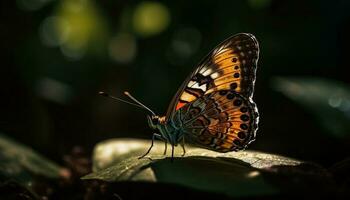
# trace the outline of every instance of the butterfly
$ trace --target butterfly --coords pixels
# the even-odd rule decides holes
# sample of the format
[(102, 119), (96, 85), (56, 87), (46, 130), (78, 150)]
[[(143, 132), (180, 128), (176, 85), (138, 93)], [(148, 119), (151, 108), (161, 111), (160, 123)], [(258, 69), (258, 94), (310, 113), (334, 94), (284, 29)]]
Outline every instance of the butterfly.
[(182, 84), (173, 98), (169, 106), (165, 116), (158, 116), (152, 110), (145, 106), (127, 92), (124, 93), (138, 104), (129, 103), (149, 110), (152, 114), (147, 117), (149, 126), (158, 132), (153, 134), (151, 146), (145, 154), (139, 158), (145, 157), (151, 150), (155, 139), (159, 139), (165, 141), (165, 153), (168, 142), (172, 147), (172, 160), (174, 156), (174, 146), (181, 145), (185, 155), (185, 141), (194, 145), (211, 150), (219, 152), (227, 152), (245, 149), (255, 138), (258, 127), (259, 116), (257, 107), (253, 100), (254, 85), (256, 78), (257, 63), (259, 56), (259, 45), (257, 40), (254, 35), (247, 33), (240, 33), (230, 37), (217, 46), (205, 57), (202, 60)]

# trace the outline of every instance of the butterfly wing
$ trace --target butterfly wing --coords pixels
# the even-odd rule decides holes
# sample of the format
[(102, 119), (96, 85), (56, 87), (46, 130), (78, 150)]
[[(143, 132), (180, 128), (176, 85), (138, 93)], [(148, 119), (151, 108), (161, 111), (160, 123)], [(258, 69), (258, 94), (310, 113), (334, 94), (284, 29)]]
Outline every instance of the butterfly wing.
[(181, 86), (171, 102), (166, 115), (167, 120), (178, 110), (187, 104), (194, 101), (198, 98), (216, 91), (229, 89), (234, 91), (249, 99), (253, 94), (259, 50), (259, 46), (257, 40), (252, 34), (244, 33), (239, 33), (229, 38), (220, 44), (205, 57)]
[(243, 149), (250, 143), (254, 141), (258, 122), (258, 112), (255, 103), (250, 99), (238, 93), (234, 90), (220, 90), (205, 95), (188, 104), (177, 111), (172, 119), (173, 122), (177, 124), (181, 124), (180, 128), (184, 131), (185, 140), (198, 146), (212, 150), (222, 152), (235, 151)]

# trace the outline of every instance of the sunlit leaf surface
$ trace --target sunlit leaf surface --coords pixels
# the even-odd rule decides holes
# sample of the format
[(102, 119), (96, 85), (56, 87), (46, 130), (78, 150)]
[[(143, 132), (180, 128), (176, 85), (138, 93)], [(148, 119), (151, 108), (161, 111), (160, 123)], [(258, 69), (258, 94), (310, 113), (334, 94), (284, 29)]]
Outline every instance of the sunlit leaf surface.
[(350, 88), (349, 86), (334, 80), (329, 80), (320, 78), (306, 77), (291, 77), (287, 78), (277, 78), (273, 79), (273, 83), (274, 89), (282, 93), (291, 99), (297, 102), (316, 116), (322, 126), (332, 135), (339, 137), (344, 137), (350, 134)]
[[(281, 191), (282, 186), (277, 185), (274, 181), (282, 181), (280, 175), (286, 171), (290, 174), (284, 175), (288, 179), (294, 176), (302, 175), (304, 167), (317, 169), (317, 173), (326, 174), (321, 168), (293, 159), (277, 155), (253, 151), (247, 151), (224, 153), (220, 153), (188, 146), (185, 157), (181, 157), (182, 151), (181, 147), (177, 147), (174, 162), (167, 156), (163, 155), (164, 147), (163, 143), (157, 141), (149, 157), (141, 159), (137, 158), (144, 153), (150, 145), (150, 141), (145, 140), (125, 139), (117, 139), (100, 143), (95, 148), (93, 160), (95, 172), (82, 178), (85, 179), (97, 179), (109, 182), (132, 181), (141, 181), (178, 184), (184, 186), (197, 189), (221, 193), (232, 196), (243, 196), (266, 195), (275, 194)], [(294, 183), (285, 183), (282, 185), (297, 184), (304, 179), (302, 179)], [(302, 185), (308, 182), (307, 181), (301, 184)]]

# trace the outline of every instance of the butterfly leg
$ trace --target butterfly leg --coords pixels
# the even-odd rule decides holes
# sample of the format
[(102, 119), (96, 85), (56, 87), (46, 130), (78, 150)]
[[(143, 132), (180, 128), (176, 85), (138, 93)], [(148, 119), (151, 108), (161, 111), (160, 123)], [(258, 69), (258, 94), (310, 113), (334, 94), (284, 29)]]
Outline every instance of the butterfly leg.
[(139, 159), (142, 159), (143, 158), (150, 153), (150, 152), (153, 147), (154, 143), (154, 139), (157, 137), (158, 138), (162, 136), (158, 135), (160, 134), (154, 133), (153, 132), (151, 145), (145, 154), (139, 157)]
[(183, 137), (181, 144), (181, 146), (183, 150), (182, 158), (184, 155), (185, 157), (186, 152), (185, 145), (185, 138)]
[(173, 162), (174, 158), (174, 145), (172, 143), (172, 151), (171, 158), (171, 162)]
[(167, 149), (167, 140), (163, 141), (165, 142), (165, 147), (163, 155), (166, 155)]

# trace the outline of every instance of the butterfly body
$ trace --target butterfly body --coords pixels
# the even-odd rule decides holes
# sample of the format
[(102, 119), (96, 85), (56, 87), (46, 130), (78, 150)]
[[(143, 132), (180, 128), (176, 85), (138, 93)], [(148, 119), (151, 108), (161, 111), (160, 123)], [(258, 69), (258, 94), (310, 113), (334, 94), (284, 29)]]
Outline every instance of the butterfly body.
[[(154, 115), (148, 117), (148, 122), (151, 128), (158, 130), (159, 134), (153, 134), (158, 138), (170, 143), (173, 147), (180, 143), (183, 147), (185, 141), (204, 148), (220, 152), (238, 151), (245, 148), (254, 140), (258, 126), (259, 116), (256, 105), (253, 100), (254, 87), (256, 76), (257, 63), (259, 55), (259, 46), (257, 40), (252, 34), (246, 33), (240, 33), (230, 37), (215, 48), (203, 59), (188, 77), (181, 86), (171, 102), (166, 115), (162, 117)], [(144, 156), (148, 154), (152, 146), (149, 150)]]
[[(222, 90), (222, 91), (206, 96), (182, 108), (172, 116), (172, 118), (167, 121), (161, 120), (163, 118), (156, 117), (148, 117), (149, 121), (150, 127), (159, 131), (160, 135), (160, 139), (169, 142), (172, 146), (176, 146), (180, 143), (185, 140), (200, 147), (220, 152), (224, 152), (235, 151), (243, 149), (255, 138), (255, 133), (254, 129), (257, 129), (258, 119), (257, 107), (256, 107), (255, 103), (246, 99), (241, 95), (231, 90)], [(226, 111), (234, 111), (232, 115)], [(220, 104), (217, 102), (225, 102)]]
[(160, 134), (160, 139), (161, 139), (168, 142), (173, 146), (177, 146), (181, 141), (183, 138), (184, 133), (182, 129), (181, 130), (181, 125), (177, 123), (173, 123), (172, 121), (167, 121), (163, 120), (164, 118), (165, 117), (152, 116), (148, 116), (148, 121), (149, 125), (152, 129), (157, 130)]

